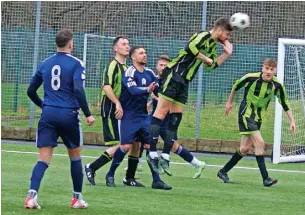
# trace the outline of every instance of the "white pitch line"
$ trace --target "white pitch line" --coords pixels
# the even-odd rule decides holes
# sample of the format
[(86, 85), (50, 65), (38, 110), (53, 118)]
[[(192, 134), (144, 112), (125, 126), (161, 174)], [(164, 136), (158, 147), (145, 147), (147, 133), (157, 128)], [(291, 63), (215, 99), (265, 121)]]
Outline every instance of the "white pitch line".
[[(268, 169), (268, 171), (277, 172), (294, 173), (305, 174), (305, 171), (288, 170), (274, 169)], [(33, 154), (37, 155), (39, 153), (35, 152), (31, 152), (19, 151), (6, 150), (2, 150), (0, 151), (9, 153), (26, 154)], [(237, 169), (254, 170), (258, 170), (258, 168), (246, 167), (242, 167), (238, 166), (233, 168)], [(171, 164), (182, 165), (192, 165), (188, 163), (175, 162), (170, 162)], [(66, 154), (58, 154), (54, 153), (53, 156), (68, 157), (68, 155)], [(221, 168), (224, 166), (218, 165), (206, 165), (209, 167)], [(99, 157), (93, 156), (87, 156), (83, 155), (80, 157), (85, 158), (97, 158)], [(128, 159), (123, 159), (126, 160)]]

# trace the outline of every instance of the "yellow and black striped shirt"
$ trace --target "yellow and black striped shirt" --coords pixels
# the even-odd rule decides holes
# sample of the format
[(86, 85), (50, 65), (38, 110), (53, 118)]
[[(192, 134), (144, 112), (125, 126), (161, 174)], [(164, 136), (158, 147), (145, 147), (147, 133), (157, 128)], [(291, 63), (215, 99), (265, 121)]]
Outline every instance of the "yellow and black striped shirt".
[[(123, 72), (127, 69), (127, 65), (119, 63), (116, 59), (113, 59), (107, 66), (104, 71), (103, 73), (102, 88), (106, 85), (110, 85), (112, 88), (116, 97), (119, 99), (121, 94), (122, 86), (122, 76)], [(106, 93), (102, 90), (102, 98), (101, 111), (101, 115), (104, 117), (109, 117), (110, 114), (114, 114), (115, 108), (115, 106), (111, 100), (107, 97)]]
[(186, 46), (180, 50), (178, 54), (166, 67), (169, 68), (173, 71), (173, 70), (178, 73), (186, 80), (191, 81), (194, 77), (203, 61), (196, 58), (199, 52), (213, 60), (212, 66), (205, 65), (205, 70), (210, 71), (217, 67), (217, 55), (216, 51), (217, 45), (216, 41), (212, 38), (210, 33), (208, 31), (204, 31), (199, 33), (195, 33), (190, 39)]
[(285, 88), (284, 87), (277, 77), (274, 76), (270, 82), (267, 82), (262, 79), (262, 73), (250, 73), (237, 80), (233, 86), (233, 90), (237, 91), (243, 87), (245, 87), (244, 97), (240, 108), (240, 113), (243, 117), (252, 118), (257, 122), (261, 122), (264, 115), (273, 96), (277, 96), (281, 105), (285, 111), (288, 111), (290, 108)]

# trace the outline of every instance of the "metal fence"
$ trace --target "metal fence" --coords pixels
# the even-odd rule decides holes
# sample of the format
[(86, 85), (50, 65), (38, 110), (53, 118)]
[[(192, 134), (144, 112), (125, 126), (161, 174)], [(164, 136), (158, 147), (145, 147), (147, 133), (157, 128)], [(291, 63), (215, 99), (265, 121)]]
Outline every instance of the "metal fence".
[[(86, 88), (89, 103), (95, 115), (99, 115), (101, 77), (103, 69), (107, 63), (113, 56), (110, 46), (111, 38), (123, 33), (130, 39), (131, 45), (141, 44), (145, 46), (148, 54), (148, 66), (154, 69), (157, 55), (166, 54), (174, 57), (179, 49), (184, 46), (186, 42), (193, 33), (202, 29), (208, 29), (212, 27), (215, 20), (221, 17), (228, 17), (236, 12), (248, 13), (251, 18), (251, 27), (244, 32), (232, 32), (232, 41), (234, 45), (234, 52), (229, 61), (211, 73), (201, 71), (190, 85), (188, 102), (181, 126), (179, 135), (191, 138), (216, 138), (221, 131), (221, 138), (230, 139), (238, 139), (236, 121), (232, 120), (234, 124), (225, 121), (222, 117), (226, 100), (234, 80), (247, 73), (260, 71), (263, 59), (267, 57), (276, 58), (277, 54), (277, 41), (279, 37), (305, 38), (305, 2), (204, 2), (167, 2), (163, 1), (143, 2), (66, 2), (62, 1), (54, 2), (12, 2), (2, 2), (1, 7), (2, 18), (1, 27), (1, 35), (2, 121), (3, 126), (17, 126), (36, 127), (40, 111), (31, 106), (26, 94), (26, 88), (38, 62), (55, 52), (54, 36), (58, 30), (65, 27), (74, 30), (74, 55), (82, 60), (85, 56), (87, 73)], [(227, 123), (229, 128), (224, 130), (222, 126)], [(241, 99), (241, 94), (237, 94), (237, 101)], [(85, 34), (89, 35), (86, 41)], [(100, 35), (94, 37), (90, 35)]]

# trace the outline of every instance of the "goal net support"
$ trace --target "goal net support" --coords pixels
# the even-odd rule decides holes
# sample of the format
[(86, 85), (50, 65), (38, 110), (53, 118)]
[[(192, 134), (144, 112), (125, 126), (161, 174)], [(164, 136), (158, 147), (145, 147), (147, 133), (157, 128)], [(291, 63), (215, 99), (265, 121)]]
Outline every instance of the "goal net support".
[(296, 132), (293, 136), (289, 129), (290, 123), (289, 119), (283, 111), (282, 107), (277, 100), (275, 106), (274, 142), (273, 149), (273, 163), (298, 162), (305, 162), (305, 83), (305, 40), (297, 39), (288, 39), (280, 38), (278, 42), (278, 57), (277, 76), (283, 83), (286, 89), (289, 102), (291, 106), (291, 109), (295, 119), (296, 128)]

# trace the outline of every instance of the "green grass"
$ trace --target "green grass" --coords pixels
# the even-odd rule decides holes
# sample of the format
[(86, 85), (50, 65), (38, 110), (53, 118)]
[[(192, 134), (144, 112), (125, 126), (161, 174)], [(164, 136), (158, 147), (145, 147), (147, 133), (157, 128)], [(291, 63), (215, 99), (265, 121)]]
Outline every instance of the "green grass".
[[(270, 172), (270, 176), (278, 178), (280, 183), (270, 188), (263, 188), (259, 170), (233, 169), (230, 173), (230, 178), (238, 184), (225, 184), (216, 178), (216, 174), (220, 167), (209, 167), (205, 169), (201, 178), (196, 180), (189, 178), (193, 175), (194, 167), (187, 165), (172, 165), (173, 177), (162, 176), (163, 180), (173, 186), (173, 191), (154, 190), (150, 188), (151, 178), (147, 165), (144, 165), (145, 172), (138, 174), (141, 182), (147, 186), (146, 188), (134, 188), (121, 186), (121, 181), (125, 174), (123, 168), (127, 165), (125, 160), (118, 169), (116, 176), (117, 188), (112, 189), (105, 187), (104, 176), (109, 168), (109, 164), (101, 169), (97, 174), (96, 178), (97, 186), (89, 186), (85, 180), (83, 190), (84, 198), (89, 204), (89, 208), (85, 210), (73, 210), (69, 208), (72, 186), (69, 169), (69, 162), (68, 157), (54, 156), (49, 169), (47, 171), (43, 180), (39, 194), (39, 202), (42, 207), (41, 211), (32, 211), (23, 209), (23, 204), (29, 185), (30, 176), (33, 166), (37, 160), (37, 155), (29, 154), (21, 154), (2, 152), (2, 215), (42, 214), (46, 215), (71, 214), (88, 214), (92, 215), (105, 214), (155, 214), (166, 215), (173, 214), (177, 215), (194, 214), (213, 214), (217, 215), (226, 214), (286, 214), (300, 215), (304, 213), (304, 204), (305, 200), (304, 189), (304, 173)], [(301, 164), (288, 164), (274, 165), (267, 161), (267, 168), (305, 171), (305, 166)], [(15, 145), (3, 143), (1, 150), (36, 151), (34, 146), (21, 144)], [(211, 165), (224, 165), (228, 157), (198, 157)], [(99, 156), (103, 150), (95, 149), (84, 149), (83, 155), (92, 156)], [(256, 167), (255, 160), (244, 159), (237, 166)], [(66, 154), (65, 147), (57, 147), (55, 153)], [(180, 157), (172, 156), (172, 161), (184, 162)], [(83, 163), (94, 161), (93, 158), (83, 158)]]

